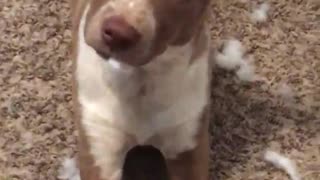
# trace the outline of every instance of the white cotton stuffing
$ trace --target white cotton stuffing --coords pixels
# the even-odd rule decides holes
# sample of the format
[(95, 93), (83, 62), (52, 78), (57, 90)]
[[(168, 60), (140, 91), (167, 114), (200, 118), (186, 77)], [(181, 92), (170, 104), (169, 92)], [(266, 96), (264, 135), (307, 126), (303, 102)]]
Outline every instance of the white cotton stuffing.
[(254, 22), (265, 22), (267, 20), (268, 16), (268, 12), (270, 8), (269, 4), (268, 3), (264, 3), (262, 4), (256, 9), (252, 12), (251, 16), (251, 20)]
[(242, 61), (240, 68), (236, 71), (236, 74), (238, 78), (242, 81), (254, 81), (255, 79), (254, 66), (253, 66), (246, 61)]
[(268, 162), (272, 164), (278, 168), (283, 170), (290, 176), (291, 180), (301, 180), (301, 178), (297, 170), (296, 171), (296, 166), (294, 162), (286, 157), (283, 156), (276, 152), (268, 150), (269, 151), (266, 151), (264, 155), (264, 159)]
[(23, 132), (21, 135), (21, 136), (25, 143), (25, 148), (29, 149), (30, 148), (32, 147), (33, 141), (33, 134), (30, 132)]
[(289, 102), (293, 102), (294, 100), (294, 93), (292, 89), (288, 84), (284, 83), (280, 84), (278, 88), (275, 92), (275, 94), (281, 96), (285, 101)]
[(279, 85), (277, 92), (279, 95), (291, 95), (289, 96), (293, 95), (293, 92), (291, 87), (289, 87), (289, 85), (285, 83), (281, 83), (283, 84)]
[(58, 179), (65, 180), (81, 180), (80, 176), (80, 172), (76, 165), (76, 163), (75, 158), (66, 158), (62, 164), (62, 166), (59, 170), (59, 172)]
[(236, 74), (240, 81), (253, 81), (257, 79), (255, 75), (255, 70), (254, 66), (250, 63), (249, 63), (248, 59), (243, 58), (244, 54), (244, 49), (240, 41), (235, 39), (231, 39), (227, 41), (226, 42), (222, 51), (222, 52), (217, 53), (216, 60), (216, 64), (221, 68), (228, 70), (236, 70)]
[(242, 58), (244, 54), (244, 50), (242, 46), (241, 42), (235, 39), (231, 39), (225, 43), (224, 47), (221, 53), (218, 53), (216, 57), (216, 62), (219, 67), (229, 70), (233, 70), (240, 66), (242, 61), (243, 61)]

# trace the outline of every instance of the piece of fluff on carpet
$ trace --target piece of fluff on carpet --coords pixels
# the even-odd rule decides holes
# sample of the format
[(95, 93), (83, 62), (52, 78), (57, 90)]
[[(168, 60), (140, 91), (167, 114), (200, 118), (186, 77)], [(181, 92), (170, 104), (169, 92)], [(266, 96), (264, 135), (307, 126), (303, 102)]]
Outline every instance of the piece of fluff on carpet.
[(244, 81), (254, 81), (259, 79), (255, 74), (255, 69), (253, 65), (252, 64), (252, 60), (250, 60), (246, 58), (244, 58), (244, 48), (239, 40), (235, 39), (231, 39), (227, 41), (226, 41), (221, 52), (218, 52), (215, 58), (216, 64), (221, 68), (228, 70), (235, 70), (237, 76), (239, 80)]
[(292, 87), (291, 87), (286, 83), (281, 83), (276, 90), (271, 91), (276, 95), (280, 97), (287, 103), (294, 103), (295, 99), (294, 100), (295, 95), (293, 90)]
[(254, 70), (255, 72), (254, 66), (249, 63), (246, 61), (242, 61), (241, 64), (240, 68), (236, 71), (236, 74), (239, 79), (239, 80), (244, 81), (255, 81), (257, 79), (255, 75), (255, 74)]
[(264, 3), (260, 5), (251, 13), (251, 20), (254, 22), (265, 22), (268, 18), (268, 12), (270, 8), (270, 5), (268, 3)]
[(296, 166), (294, 162), (288, 158), (278, 153), (273, 151), (267, 150), (264, 155), (264, 160), (272, 164), (276, 167), (283, 170), (290, 176), (291, 180), (301, 180), (301, 177), (298, 172), (296, 168)]
[(80, 176), (80, 172), (78, 168), (77, 167), (75, 158), (66, 158), (62, 164), (62, 166), (59, 170), (58, 175), (58, 179), (65, 180), (81, 180)]
[(243, 60), (242, 58), (244, 54), (244, 49), (240, 41), (236, 39), (231, 39), (225, 42), (223, 47), (222, 52), (217, 53), (216, 60), (216, 64), (220, 67), (224, 69), (231, 70), (233, 70), (240, 66)]

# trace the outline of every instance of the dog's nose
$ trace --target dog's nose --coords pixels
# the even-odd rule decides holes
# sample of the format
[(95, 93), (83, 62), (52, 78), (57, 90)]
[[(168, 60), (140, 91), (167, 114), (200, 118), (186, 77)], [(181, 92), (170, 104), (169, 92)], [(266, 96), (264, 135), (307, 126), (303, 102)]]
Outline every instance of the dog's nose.
[(111, 50), (121, 50), (129, 47), (132, 46), (138, 42), (141, 36), (141, 35), (134, 27), (127, 23), (125, 19), (123, 17), (119, 16), (113, 16), (108, 18), (107, 18), (104, 22), (102, 26), (102, 37), (105, 44), (110, 47)]

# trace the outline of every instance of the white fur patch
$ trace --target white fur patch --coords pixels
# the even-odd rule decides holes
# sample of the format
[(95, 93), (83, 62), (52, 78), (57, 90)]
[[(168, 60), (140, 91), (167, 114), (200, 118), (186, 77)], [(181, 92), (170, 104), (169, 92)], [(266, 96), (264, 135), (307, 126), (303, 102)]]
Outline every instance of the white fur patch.
[[(82, 107), (82, 117), (81, 122), (88, 135), (91, 153), (95, 159), (95, 163), (101, 168), (102, 177), (107, 178), (114, 177), (119, 178), (125, 154), (133, 145), (142, 144), (151, 144), (157, 147), (165, 153), (169, 158), (173, 158), (179, 153), (195, 148), (196, 142), (194, 138), (199, 124), (199, 119), (208, 100), (208, 52), (204, 53), (193, 65), (189, 64), (192, 53), (192, 49), (191, 43), (181, 47), (170, 47), (167, 51), (145, 66), (138, 68), (122, 64), (115, 60), (104, 60), (89, 46), (84, 41), (84, 28), (86, 12), (80, 22), (76, 76), (78, 83), (78, 87), (79, 101)], [(139, 95), (142, 88), (145, 92), (144, 95)], [(157, 141), (152, 140), (155, 136)]]
[(266, 151), (265, 155), (264, 153), (264, 158), (266, 161), (271, 163), (278, 168), (283, 170), (290, 176), (291, 180), (301, 180), (301, 178), (297, 170), (296, 171), (296, 166), (294, 162), (286, 157), (283, 156), (276, 152), (272, 151)]
[(196, 146), (195, 136), (197, 132), (199, 124), (198, 121), (191, 121), (182, 125), (178, 128), (176, 127), (165, 131), (162, 136), (162, 137), (167, 140), (165, 141), (161, 145), (161, 149), (167, 159), (175, 159), (178, 154), (183, 152), (186, 151), (194, 149)]
[(62, 165), (61, 169), (59, 169), (58, 179), (65, 180), (81, 180), (80, 175), (79, 169), (77, 168), (75, 159), (73, 157), (72, 159), (68, 158), (66, 159), (65, 159)]
[(121, 64), (118, 62), (112, 59), (110, 59), (109, 62), (111, 66), (115, 69), (120, 69), (121, 68)]

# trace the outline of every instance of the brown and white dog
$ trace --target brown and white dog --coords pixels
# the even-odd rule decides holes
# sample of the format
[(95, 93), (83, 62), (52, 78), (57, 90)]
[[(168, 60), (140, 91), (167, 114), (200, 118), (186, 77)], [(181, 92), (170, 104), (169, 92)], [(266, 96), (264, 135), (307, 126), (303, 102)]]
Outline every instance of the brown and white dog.
[(151, 145), (159, 149), (166, 158), (168, 169), (172, 180), (208, 180), (208, 119), (204, 118), (209, 100), (209, 82), (210, 78), (209, 53), (209, 38), (204, 20), (209, 0), (71, 0), (73, 31), (74, 89), (74, 95), (76, 122), (79, 132), (79, 167), (82, 180), (117, 180), (121, 179), (124, 160), (127, 152), (136, 145)]

